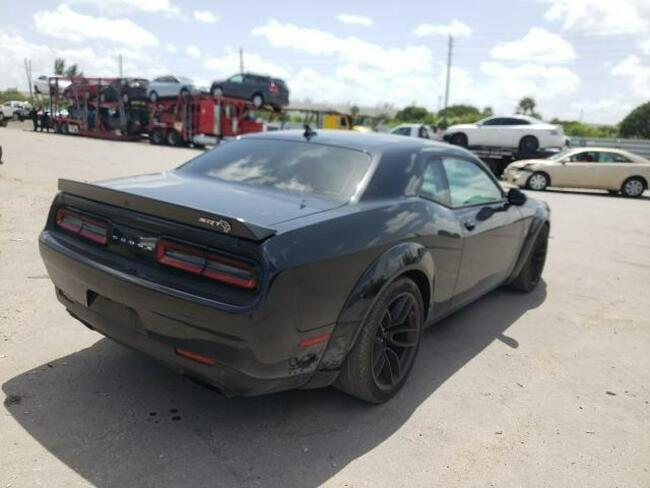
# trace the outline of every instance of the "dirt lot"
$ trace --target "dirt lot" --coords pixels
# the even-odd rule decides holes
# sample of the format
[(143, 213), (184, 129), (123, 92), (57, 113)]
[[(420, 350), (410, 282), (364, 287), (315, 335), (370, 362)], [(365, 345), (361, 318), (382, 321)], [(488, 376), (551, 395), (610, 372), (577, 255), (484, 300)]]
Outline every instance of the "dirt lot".
[(56, 300), (38, 253), (36, 242), (59, 177), (94, 179), (168, 169), (193, 156), (196, 151), (32, 133), (13, 123), (0, 131), (5, 163), (0, 168), (0, 379), (5, 404), (0, 421), (0, 487), (141, 486), (374, 486), (649, 487), (650, 478), (650, 197), (634, 201), (602, 194), (554, 191), (533, 195), (548, 200), (553, 212), (552, 242), (543, 284), (530, 296), (498, 290), (427, 332), (409, 382), (399, 395), (386, 405), (370, 407), (331, 389), (292, 392), (257, 398), (227, 399), (189, 383), (160, 366), (93, 333), (68, 316)]

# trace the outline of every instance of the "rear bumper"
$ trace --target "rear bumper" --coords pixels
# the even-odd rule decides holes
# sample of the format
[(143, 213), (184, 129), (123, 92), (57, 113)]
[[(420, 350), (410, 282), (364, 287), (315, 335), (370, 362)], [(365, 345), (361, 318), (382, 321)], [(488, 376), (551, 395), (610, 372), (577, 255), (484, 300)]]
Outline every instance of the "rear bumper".
[[(87, 258), (82, 254), (66, 246), (47, 230), (39, 238), (40, 253), (56, 289), (57, 298), (73, 316), (89, 327), (116, 341), (153, 357), (180, 373), (216, 388), (228, 396), (243, 395), (256, 395), (309, 386), (324, 386), (335, 379), (335, 373), (316, 374), (318, 365), (327, 345), (327, 341), (301, 348), (298, 344), (304, 339), (333, 332), (333, 325), (302, 333), (289, 323), (261, 310), (242, 311), (238, 313), (224, 311), (208, 300), (167, 289), (134, 276), (128, 276)], [(176, 347), (214, 360), (214, 364), (208, 365), (177, 355)]]

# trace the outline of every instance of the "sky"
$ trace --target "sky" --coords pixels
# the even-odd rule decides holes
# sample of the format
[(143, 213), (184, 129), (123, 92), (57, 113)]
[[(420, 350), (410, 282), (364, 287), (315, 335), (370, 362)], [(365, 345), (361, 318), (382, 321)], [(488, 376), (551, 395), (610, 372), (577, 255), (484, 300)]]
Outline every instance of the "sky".
[(28, 89), (23, 59), (31, 58), (33, 77), (52, 73), (54, 57), (64, 57), (68, 64), (77, 63), (86, 76), (118, 76), (118, 55), (122, 54), (124, 75), (151, 78), (168, 72), (189, 77), (202, 86), (239, 72), (239, 48), (243, 48), (245, 70), (280, 76), (288, 82), (292, 100), (328, 103), (350, 103), (368, 107), (389, 105), (398, 108), (414, 103), (437, 111), (443, 102), (449, 34), (453, 37), (452, 62), (449, 103), (492, 107), (496, 114), (511, 114), (522, 96), (533, 96), (544, 119), (556, 117), (595, 123), (617, 123), (634, 107), (650, 99), (650, 0), (550, 0), (360, 1), (282, 1), (224, 0), (202, 1), (162, 0), (0, 0), (0, 88)]

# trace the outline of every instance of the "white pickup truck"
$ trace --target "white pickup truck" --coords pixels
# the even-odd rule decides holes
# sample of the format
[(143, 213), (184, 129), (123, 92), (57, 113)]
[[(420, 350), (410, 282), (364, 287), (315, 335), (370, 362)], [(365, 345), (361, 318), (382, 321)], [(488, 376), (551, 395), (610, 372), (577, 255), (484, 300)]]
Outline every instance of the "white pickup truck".
[(20, 116), (27, 117), (27, 114), (31, 108), (30, 102), (18, 101), (8, 101), (4, 102), (1, 106), (1, 111), (4, 119), (18, 119)]
[(471, 147), (510, 148), (518, 150), (521, 154), (531, 154), (543, 149), (556, 148), (561, 148), (566, 145), (567, 139), (561, 126), (549, 124), (535, 118), (523, 115), (514, 115), (512, 116), (493, 116), (472, 124), (462, 124), (450, 126), (445, 133), (444, 139), (450, 143), (465, 147)]

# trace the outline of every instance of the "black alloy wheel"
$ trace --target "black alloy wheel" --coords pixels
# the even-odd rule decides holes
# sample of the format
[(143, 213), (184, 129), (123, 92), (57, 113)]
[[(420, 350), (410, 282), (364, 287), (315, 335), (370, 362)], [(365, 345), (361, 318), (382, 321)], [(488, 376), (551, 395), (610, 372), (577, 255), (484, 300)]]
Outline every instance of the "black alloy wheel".
[(415, 311), (417, 304), (414, 295), (407, 293), (402, 293), (395, 298), (385, 310), (376, 332), (374, 345), (371, 356), (373, 377), (377, 386), (382, 390), (389, 391), (402, 381), (405, 375), (409, 371), (417, 350), (420, 332)]
[(424, 319), (424, 307), (421, 293), (417, 285), (409, 278), (399, 278), (390, 284), (377, 298), (362, 325), (356, 342), (346, 357), (334, 386), (351, 395), (370, 403), (383, 403), (396, 394), (406, 381), (416, 358), (420, 343)]

